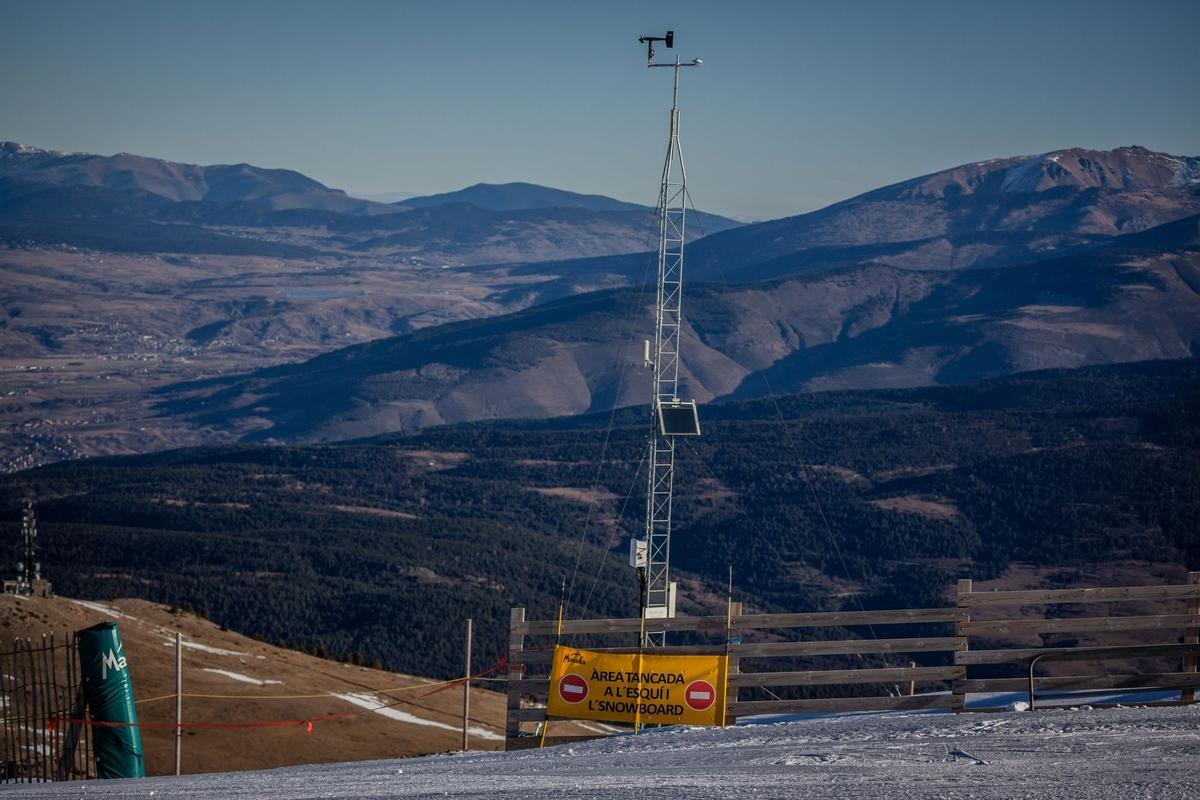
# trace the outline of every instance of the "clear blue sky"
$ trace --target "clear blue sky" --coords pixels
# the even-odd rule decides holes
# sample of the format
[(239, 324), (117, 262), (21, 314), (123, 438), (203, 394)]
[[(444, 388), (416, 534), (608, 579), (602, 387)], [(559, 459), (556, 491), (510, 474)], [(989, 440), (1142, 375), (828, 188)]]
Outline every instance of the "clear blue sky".
[(1133, 143), (1182, 155), (1200, 155), (1200, 1), (1185, 2), (699, 2), (255, 2), (0, 2), (0, 138), (51, 148), (107, 153), (124, 151), (195, 163), (241, 162), (292, 168), (355, 194), (445, 191), (473, 183), (522, 180), (651, 203), (664, 146), (670, 71), (646, 70), (637, 35), (675, 29), (683, 57), (701, 56), (706, 66), (684, 73), (682, 132), (693, 196), (700, 207), (745, 218), (777, 217), (807, 211), (881, 185), (968, 161), (1075, 146), (1106, 148)]

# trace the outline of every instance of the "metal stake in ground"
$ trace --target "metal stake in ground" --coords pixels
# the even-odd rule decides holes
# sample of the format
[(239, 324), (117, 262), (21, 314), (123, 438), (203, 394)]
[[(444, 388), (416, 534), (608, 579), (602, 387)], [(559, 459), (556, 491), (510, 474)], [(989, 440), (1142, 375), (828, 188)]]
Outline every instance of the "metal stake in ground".
[(175, 775), (181, 775), (182, 710), (182, 643), (181, 634), (178, 630), (175, 635), (176, 657), (176, 705), (175, 754)]
[(468, 730), (470, 703), (470, 684), (472, 673), (472, 618), (467, 618), (466, 623), (465, 659), (463, 696), (462, 731), (462, 751), (469, 751), (469, 735)]

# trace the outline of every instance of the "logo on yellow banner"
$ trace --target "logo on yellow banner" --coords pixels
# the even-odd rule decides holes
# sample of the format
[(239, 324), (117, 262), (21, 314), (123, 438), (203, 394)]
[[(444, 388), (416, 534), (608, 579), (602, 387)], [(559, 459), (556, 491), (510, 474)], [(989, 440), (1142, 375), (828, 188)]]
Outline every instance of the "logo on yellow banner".
[(727, 657), (715, 655), (683, 656), (599, 652), (556, 646), (547, 703), (547, 716), (602, 721), (653, 724), (724, 725)]

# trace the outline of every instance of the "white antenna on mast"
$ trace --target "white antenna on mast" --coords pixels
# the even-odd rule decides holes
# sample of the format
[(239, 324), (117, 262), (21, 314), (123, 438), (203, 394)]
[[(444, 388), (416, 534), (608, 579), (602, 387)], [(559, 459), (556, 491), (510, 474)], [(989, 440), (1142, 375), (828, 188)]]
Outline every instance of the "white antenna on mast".
[(686, 174), (679, 145), (679, 123), (678, 102), (680, 68), (702, 65), (700, 58), (683, 64), (677, 55), (674, 62), (654, 62), (654, 42), (663, 42), (667, 48), (674, 48), (674, 31), (668, 31), (664, 37), (642, 36), (638, 42), (647, 44), (647, 67), (673, 67), (674, 77), (668, 146), (661, 179), (658, 209), (659, 233), (655, 341), (645, 343), (644, 364), (653, 370), (653, 383), (645, 539), (631, 545), (630, 563), (638, 569), (641, 587), (640, 608), (646, 623), (642, 644), (649, 647), (665, 645), (665, 631), (655, 629), (651, 621), (675, 616), (675, 584), (670, 581), (669, 562), (676, 436), (700, 434), (695, 400), (685, 401), (678, 397), (679, 369), (679, 348), (682, 320), (683, 256), (685, 232)]

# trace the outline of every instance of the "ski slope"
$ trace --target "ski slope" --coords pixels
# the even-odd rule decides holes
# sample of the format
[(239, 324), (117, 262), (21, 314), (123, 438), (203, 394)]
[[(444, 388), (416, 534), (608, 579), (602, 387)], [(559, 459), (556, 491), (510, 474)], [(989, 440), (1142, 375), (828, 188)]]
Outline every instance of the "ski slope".
[(909, 800), (913, 798), (1035, 800), (1116, 800), (1200, 797), (1196, 760), (1200, 753), (1200, 707), (1056, 710), (995, 714), (910, 714), (848, 715), (720, 729), (671, 728), (537, 751), (451, 754), (410, 759), (293, 767), (279, 770), (116, 781), (8, 787), (4, 798), (187, 798), (191, 800), (238, 798), (521, 798), (525, 799), (678, 797), (695, 799), (802, 798), (809, 800)]

